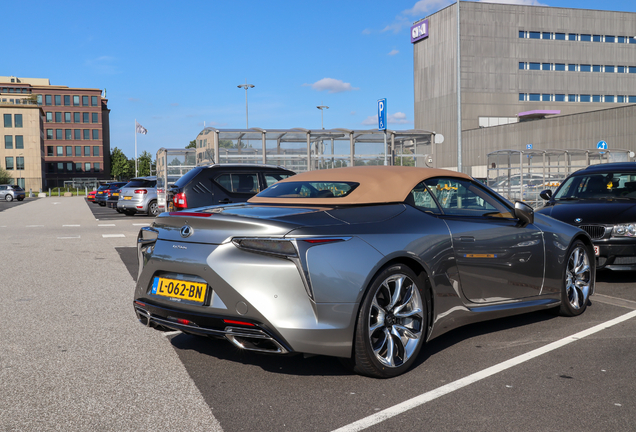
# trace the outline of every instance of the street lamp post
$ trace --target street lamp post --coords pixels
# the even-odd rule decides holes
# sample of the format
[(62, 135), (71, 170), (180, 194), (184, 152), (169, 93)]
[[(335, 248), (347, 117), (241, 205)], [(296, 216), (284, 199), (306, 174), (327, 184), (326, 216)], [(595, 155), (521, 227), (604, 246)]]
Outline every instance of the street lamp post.
[(239, 85), (236, 87), (245, 89), (246, 112), (246, 129), (249, 129), (248, 122), (248, 105), (247, 90), (255, 87), (254, 85), (250, 84), (248, 84), (246, 79), (245, 84)]
[(323, 110), (325, 109), (329, 109), (329, 107), (324, 105), (321, 105), (316, 107), (321, 110), (321, 128), (324, 129), (323, 118)]

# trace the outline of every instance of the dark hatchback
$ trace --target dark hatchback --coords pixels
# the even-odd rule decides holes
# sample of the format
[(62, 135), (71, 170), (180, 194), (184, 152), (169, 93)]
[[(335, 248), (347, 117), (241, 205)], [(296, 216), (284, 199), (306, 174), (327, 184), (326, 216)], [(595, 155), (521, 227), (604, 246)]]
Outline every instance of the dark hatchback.
[(257, 193), (277, 182), (288, 177), (295, 175), (295, 172), (277, 166), (252, 164), (216, 164), (197, 167), (188, 172), (168, 188), (166, 200), (168, 211), (187, 209), (210, 205), (245, 202)]
[(98, 189), (95, 195), (95, 202), (102, 206), (106, 206), (109, 198), (115, 191), (119, 191), (120, 188), (127, 184), (127, 182), (111, 182)]
[(578, 171), (569, 176), (553, 194), (551, 190), (541, 191), (541, 197), (547, 201), (544, 207), (537, 211), (585, 230), (592, 238), (597, 259), (597, 269), (626, 270), (636, 270), (636, 162), (624, 162), (593, 165)]

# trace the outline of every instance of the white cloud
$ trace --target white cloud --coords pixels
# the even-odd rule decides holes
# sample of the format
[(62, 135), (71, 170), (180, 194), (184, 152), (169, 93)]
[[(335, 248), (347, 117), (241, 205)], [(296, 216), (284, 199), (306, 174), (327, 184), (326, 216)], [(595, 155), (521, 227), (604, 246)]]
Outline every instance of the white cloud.
[[(413, 121), (408, 120), (406, 114), (401, 112), (398, 112), (393, 114), (389, 114), (387, 118), (387, 124), (409, 124)], [(378, 115), (373, 116), (369, 116), (364, 120), (362, 121), (361, 125), (367, 125), (371, 126), (373, 125), (378, 126)]]
[(398, 54), (399, 52), (398, 50), (394, 49), (387, 54), (390, 56), (394, 56)]
[(350, 91), (355, 90), (359, 90), (359, 88), (354, 88), (350, 83), (346, 83), (341, 80), (330, 78), (324, 78), (312, 84), (303, 84), (303, 86), (309, 86), (313, 89), (317, 91), (327, 91), (330, 93), (337, 93)]
[(351, 111), (350, 115), (354, 116), (355, 114), (356, 116), (356, 111)]

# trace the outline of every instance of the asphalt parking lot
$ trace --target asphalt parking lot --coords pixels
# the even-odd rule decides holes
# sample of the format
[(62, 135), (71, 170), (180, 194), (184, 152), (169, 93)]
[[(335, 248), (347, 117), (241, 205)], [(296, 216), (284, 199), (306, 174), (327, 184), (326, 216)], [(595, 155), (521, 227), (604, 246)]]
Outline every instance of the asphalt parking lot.
[(0, 203), (0, 261), (12, 263), (15, 271), (5, 271), (0, 286), (0, 315), (3, 321), (0, 366), (0, 431), (92, 430), (290, 431), (377, 430), (423, 431), (633, 431), (636, 420), (636, 370), (632, 364), (636, 350), (636, 273), (598, 273), (597, 291), (588, 310), (578, 318), (560, 318), (549, 312), (535, 313), (459, 328), (428, 343), (414, 368), (403, 376), (385, 381), (356, 376), (343, 369), (337, 359), (318, 356), (277, 357), (239, 351), (226, 341), (204, 339), (175, 332), (163, 333), (139, 325), (131, 308), (136, 269), (135, 238), (139, 228), (152, 222), (152, 218), (139, 215), (129, 217), (87, 202), (82, 197), (54, 197), (14, 203)]

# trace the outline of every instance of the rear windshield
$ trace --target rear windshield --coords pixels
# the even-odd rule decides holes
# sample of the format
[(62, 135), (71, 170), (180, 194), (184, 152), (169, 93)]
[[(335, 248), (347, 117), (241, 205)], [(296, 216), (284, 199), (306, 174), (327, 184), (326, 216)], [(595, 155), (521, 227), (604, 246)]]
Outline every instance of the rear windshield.
[[(202, 168), (198, 167), (200, 168), (195, 168), (191, 170), (186, 173), (175, 182), (174, 181), (174, 185), (180, 188), (181, 188), (187, 185), (198, 173), (202, 171)], [(170, 175), (168, 181), (170, 184)]]
[(14, 186), (13, 184), (12, 189), (17, 191), (21, 191), (23, 190), (22, 187), (15, 185)]
[(152, 188), (156, 186), (156, 180), (138, 179), (134, 179), (125, 185), (125, 187), (141, 187)]
[(321, 198), (344, 197), (350, 194), (360, 184), (353, 182), (302, 182), (289, 182), (277, 183), (271, 186), (257, 195), (258, 197), (277, 198)]
[(106, 190), (108, 189), (108, 185), (103, 185), (101, 186), (96, 190), (101, 191)]

